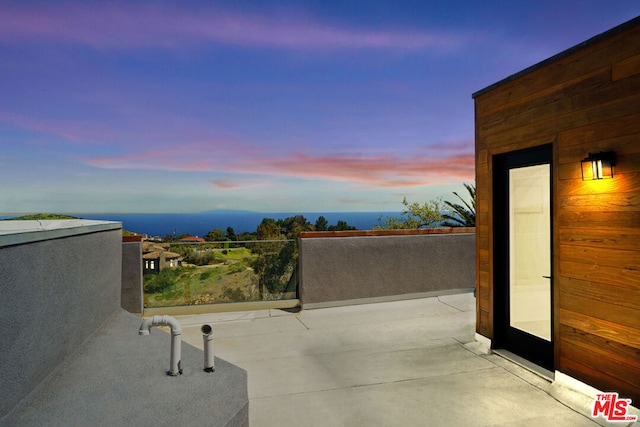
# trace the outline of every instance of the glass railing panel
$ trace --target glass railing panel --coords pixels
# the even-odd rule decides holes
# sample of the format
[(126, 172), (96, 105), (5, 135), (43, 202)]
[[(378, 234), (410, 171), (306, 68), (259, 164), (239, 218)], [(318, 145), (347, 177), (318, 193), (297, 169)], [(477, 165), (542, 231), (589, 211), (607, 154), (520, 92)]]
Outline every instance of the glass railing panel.
[(297, 294), (297, 240), (277, 240), (209, 242), (195, 244), (173, 243), (163, 251), (147, 253), (143, 255), (144, 270), (144, 295), (145, 307), (159, 307), (289, 299), (295, 299)]

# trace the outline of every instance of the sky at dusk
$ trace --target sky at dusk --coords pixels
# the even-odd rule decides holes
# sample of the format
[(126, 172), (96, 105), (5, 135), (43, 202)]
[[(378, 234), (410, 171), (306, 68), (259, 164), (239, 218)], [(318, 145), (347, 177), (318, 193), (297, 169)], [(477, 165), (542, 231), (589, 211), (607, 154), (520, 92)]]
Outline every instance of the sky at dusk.
[(367, 1), (280, 1), (122, 1), (0, 2), (0, 213), (189, 213), (220, 209), (237, 209), (272, 212), (401, 211), (403, 198), (420, 202), (465, 191), (461, 183), (474, 181), (474, 125), (472, 93), (639, 15), (640, 4), (637, 0)]

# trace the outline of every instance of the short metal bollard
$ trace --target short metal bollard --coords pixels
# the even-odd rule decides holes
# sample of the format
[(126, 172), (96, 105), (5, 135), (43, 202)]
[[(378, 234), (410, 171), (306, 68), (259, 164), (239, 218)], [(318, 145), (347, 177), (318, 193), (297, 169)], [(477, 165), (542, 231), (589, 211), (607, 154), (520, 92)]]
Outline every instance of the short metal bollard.
[(213, 373), (215, 370), (214, 353), (214, 347), (213, 342), (214, 338), (212, 325), (204, 324), (201, 328), (204, 344), (204, 371), (206, 372)]

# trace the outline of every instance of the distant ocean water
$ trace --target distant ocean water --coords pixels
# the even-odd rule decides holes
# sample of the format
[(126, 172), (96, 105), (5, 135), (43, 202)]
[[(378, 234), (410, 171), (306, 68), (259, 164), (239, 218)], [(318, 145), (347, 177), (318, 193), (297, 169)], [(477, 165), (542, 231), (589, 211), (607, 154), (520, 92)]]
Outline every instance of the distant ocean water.
[(281, 213), (265, 213), (249, 211), (209, 211), (209, 212), (190, 214), (69, 214), (86, 219), (115, 221), (122, 222), (124, 229), (141, 234), (164, 237), (168, 234), (173, 234), (175, 229), (176, 235), (187, 234), (201, 237), (214, 229), (225, 229), (231, 226), (236, 233), (249, 232), (255, 232), (258, 226), (264, 218), (282, 219), (297, 215), (303, 215), (311, 224), (315, 224), (319, 216), (324, 216), (327, 220), (329, 225), (334, 225), (339, 221), (344, 221), (360, 230), (368, 230), (374, 228), (381, 216), (383, 220), (390, 216), (401, 216), (400, 212), (330, 212), (298, 213), (287, 212)]

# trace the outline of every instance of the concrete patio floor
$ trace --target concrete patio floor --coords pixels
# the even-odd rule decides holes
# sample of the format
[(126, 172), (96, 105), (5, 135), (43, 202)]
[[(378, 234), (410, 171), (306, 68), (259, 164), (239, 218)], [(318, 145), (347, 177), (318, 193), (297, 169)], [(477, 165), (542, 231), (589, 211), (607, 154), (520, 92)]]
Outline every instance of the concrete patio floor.
[(483, 355), (473, 351), (474, 334), (475, 316), (475, 300), (471, 293), (402, 301), (310, 310), (293, 313), (279, 310), (176, 316), (183, 326), (183, 340), (196, 347), (203, 348), (200, 326), (204, 323), (213, 323), (216, 355), (246, 370), (248, 375), (250, 425), (254, 427), (295, 425), (314, 426), (588, 426), (598, 425), (585, 414), (576, 412), (552, 397), (548, 381), (495, 354)]

